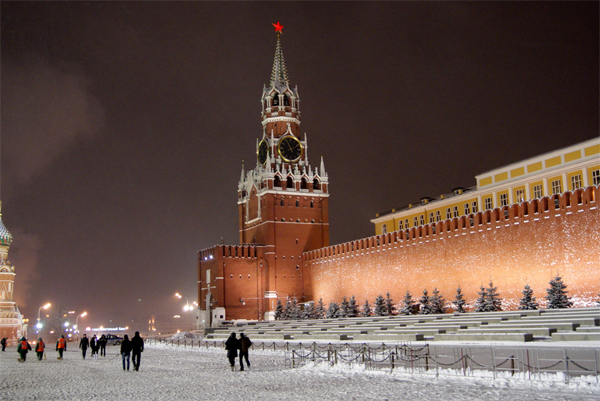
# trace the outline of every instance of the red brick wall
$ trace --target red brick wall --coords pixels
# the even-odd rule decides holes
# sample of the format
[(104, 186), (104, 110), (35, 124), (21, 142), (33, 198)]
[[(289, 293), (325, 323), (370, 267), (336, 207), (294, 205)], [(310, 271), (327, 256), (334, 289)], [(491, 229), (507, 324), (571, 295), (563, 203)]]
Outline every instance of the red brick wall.
[[(371, 304), (377, 295), (389, 292), (398, 304), (407, 290), (417, 299), (425, 288), (430, 292), (436, 286), (448, 301), (454, 299), (456, 288), (459, 284), (470, 304), (474, 304), (480, 285), (487, 286), (491, 279), (503, 298), (503, 309), (516, 309), (524, 285), (529, 283), (539, 301), (543, 301), (550, 279), (557, 273), (561, 275), (576, 306), (588, 305), (599, 297), (600, 285), (600, 214), (595, 201), (600, 194), (599, 188), (592, 187), (571, 193), (473, 215), (473, 227), (469, 218), (463, 218), (410, 230), (408, 238), (405, 232), (396, 232), (304, 253), (304, 270), (311, 281), (305, 288), (309, 299), (339, 302), (343, 296), (355, 295), (361, 304), (368, 298)], [(555, 208), (555, 197), (560, 207)]]

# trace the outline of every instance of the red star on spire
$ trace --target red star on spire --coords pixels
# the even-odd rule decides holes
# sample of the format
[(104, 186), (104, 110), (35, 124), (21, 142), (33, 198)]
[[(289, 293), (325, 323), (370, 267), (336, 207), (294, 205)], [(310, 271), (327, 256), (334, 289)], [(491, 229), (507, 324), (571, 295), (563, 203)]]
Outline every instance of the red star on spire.
[(274, 23), (272, 24), (275, 28), (275, 32), (281, 32), (282, 34), (282, 28), (285, 26), (281, 25), (280, 26), (279, 20), (275, 25)]

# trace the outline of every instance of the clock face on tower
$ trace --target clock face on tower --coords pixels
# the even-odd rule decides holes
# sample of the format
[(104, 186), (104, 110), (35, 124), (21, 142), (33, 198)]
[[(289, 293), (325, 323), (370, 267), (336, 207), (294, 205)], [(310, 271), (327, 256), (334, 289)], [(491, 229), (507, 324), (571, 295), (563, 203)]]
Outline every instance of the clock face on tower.
[(292, 136), (287, 136), (279, 141), (278, 148), (278, 152), (282, 159), (287, 162), (293, 162), (299, 159), (302, 153), (302, 146), (299, 140)]
[(267, 157), (270, 153), (270, 149), (268, 144), (267, 141), (263, 139), (259, 144), (258, 148), (257, 153), (258, 162), (262, 165), (264, 165), (267, 159)]

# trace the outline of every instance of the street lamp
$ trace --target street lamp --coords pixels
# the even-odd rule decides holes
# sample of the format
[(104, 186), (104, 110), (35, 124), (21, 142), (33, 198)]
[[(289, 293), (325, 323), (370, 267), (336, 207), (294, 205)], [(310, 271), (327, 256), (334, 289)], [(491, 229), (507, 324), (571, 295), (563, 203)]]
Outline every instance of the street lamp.
[[(175, 296), (180, 299), (183, 298), (187, 299), (186, 300), (186, 304), (183, 308), (184, 311), (189, 312), (194, 310), (195, 309), (193, 305), (197, 306), (197, 303), (195, 302), (194, 301), (192, 306), (191, 304), (190, 306), (188, 298), (178, 293), (175, 293)], [(189, 314), (188, 313), (188, 320), (187, 318), (188, 326), (192, 327), (191, 326)]]
[(87, 315), (87, 312), (83, 312), (83, 313), (77, 316), (76, 319), (76, 323), (74, 327), (73, 327), (76, 331), (78, 327), (78, 321), (79, 317), (83, 317)]
[(43, 309), (47, 309), (52, 305), (49, 303), (45, 304), (47, 305), (40, 306), (40, 307), (38, 310), (38, 314), (36, 327), (39, 329), (43, 328), (42, 327), (40, 316), (42, 308)]

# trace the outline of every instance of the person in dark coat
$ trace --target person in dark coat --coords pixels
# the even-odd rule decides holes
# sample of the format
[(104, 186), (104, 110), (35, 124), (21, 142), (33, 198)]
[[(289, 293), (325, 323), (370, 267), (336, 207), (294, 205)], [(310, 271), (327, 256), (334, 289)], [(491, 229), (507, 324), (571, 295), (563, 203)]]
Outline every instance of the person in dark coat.
[(84, 358), (85, 360), (87, 348), (89, 347), (89, 340), (86, 335), (87, 334), (83, 334), (83, 336), (80, 342), (79, 347), (82, 351), (83, 360)]
[(107, 340), (105, 335), (103, 334), (102, 334), (99, 340), (100, 350), (100, 355), (105, 357), (106, 355), (106, 348)]
[(130, 354), (132, 349), (132, 345), (130, 340), (129, 339), (128, 335), (124, 335), (124, 339), (121, 343), (121, 349), (120, 349), (122, 357), (123, 369), (129, 371), (130, 365)]
[(225, 348), (227, 351), (227, 357), (229, 360), (231, 366), (231, 370), (234, 371), (235, 369), (235, 360), (238, 355), (239, 341), (236, 337), (235, 332), (232, 332), (230, 336), (225, 343)]
[(19, 342), (17, 348), (17, 350), (20, 356), (19, 362), (25, 362), (27, 353), (32, 349), (26, 338), (23, 336)]
[(239, 355), (240, 363), (241, 368), (240, 369), (242, 372), (244, 370), (244, 366), (243, 359), (245, 358), (248, 368), (250, 368), (250, 363), (248, 359), (248, 354), (249, 348), (252, 344), (251, 340), (243, 333), (242, 334), (241, 332), (239, 341), (240, 347), (240, 351)]
[(37, 355), (38, 360), (42, 360), (44, 353), (45, 348), (45, 344), (42, 339), (43, 338), (38, 338), (38, 342), (37, 342), (35, 350)]
[(93, 335), (92, 339), (90, 341), (90, 345), (92, 352), (92, 356), (95, 360), (98, 357), (99, 343), (96, 335)]
[(2, 351), (4, 352), (7, 345), (7, 339), (5, 336), (0, 342), (0, 343), (2, 347)]
[(140, 336), (138, 331), (136, 331), (134, 336), (131, 341), (132, 351), (132, 360), (134, 367), (134, 371), (139, 371), (140, 361), (141, 357), (141, 353), (144, 349), (144, 341)]

